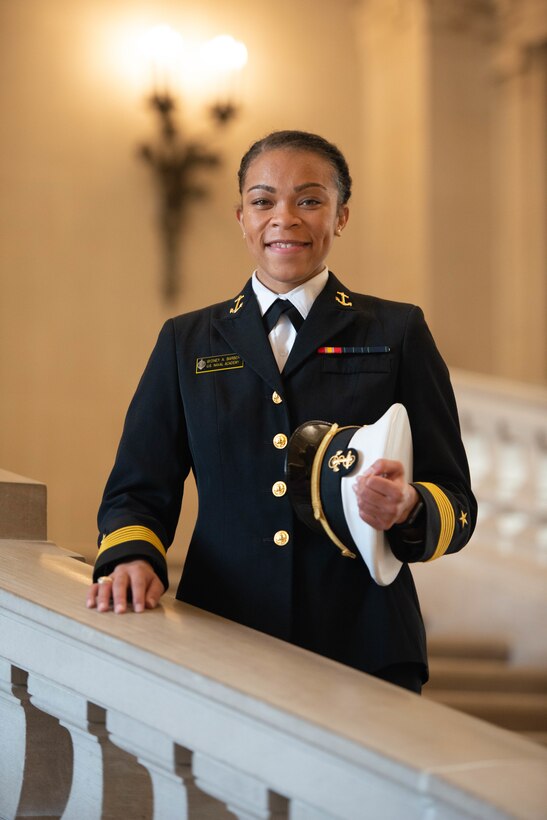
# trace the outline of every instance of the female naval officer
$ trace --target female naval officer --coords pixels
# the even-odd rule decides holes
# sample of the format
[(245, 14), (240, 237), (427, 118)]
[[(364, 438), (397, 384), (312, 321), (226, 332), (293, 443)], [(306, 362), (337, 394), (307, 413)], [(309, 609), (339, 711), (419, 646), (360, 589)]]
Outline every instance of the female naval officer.
[[(255, 272), (233, 299), (170, 319), (165, 323), (129, 408), (119, 448), (99, 512), (99, 550), (86, 604), (100, 611), (127, 612), (129, 600), (135, 613), (156, 607), (168, 585), (166, 555), (177, 527), (185, 478), (192, 469), (198, 488), (199, 512), (177, 593), (177, 598), (418, 692), (428, 675), (424, 627), (409, 565), (458, 551), (468, 542), (477, 513), (449, 375), (418, 307), (355, 293), (327, 269), (326, 260), (334, 239), (342, 234), (348, 220), (351, 179), (346, 161), (338, 148), (318, 135), (297, 131), (275, 132), (253, 144), (242, 159), (239, 172), (240, 204), (236, 214)], [(345, 559), (326, 536), (302, 524), (291, 505), (284, 470), (287, 444), (294, 429), (310, 419), (326, 419), (342, 425), (368, 425), (378, 420), (393, 403), (402, 403), (408, 412), (413, 442), (413, 477), (407, 476), (400, 461), (382, 459), (355, 482), (355, 503), (362, 520), (386, 534), (392, 551), (403, 564), (394, 581), (384, 587), (374, 581), (362, 558)], [(325, 348), (335, 348), (339, 354), (325, 355)]]

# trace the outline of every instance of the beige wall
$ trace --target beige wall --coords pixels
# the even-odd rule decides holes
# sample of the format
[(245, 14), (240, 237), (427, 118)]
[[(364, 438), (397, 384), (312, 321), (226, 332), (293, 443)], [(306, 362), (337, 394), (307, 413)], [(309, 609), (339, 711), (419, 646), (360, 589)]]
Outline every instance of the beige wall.
[[(359, 183), (358, 84), (354, 79), (356, 54), (347, 2), (339, 2), (335, 26), (328, 2), (279, 0), (273, 5), (244, 0), (231, 4), (218, 0), (196, 3), (117, 0), (0, 0), (0, 141), (0, 278), (0, 465), (48, 483), (51, 539), (90, 554), (96, 539), (95, 510), (115, 452), (125, 410), (162, 322), (170, 315), (236, 295), (252, 269), (234, 217), (238, 159), (252, 140), (275, 128), (294, 127), (322, 132), (341, 145)], [(250, 51), (245, 106), (240, 119), (212, 144), (223, 151), (223, 168), (209, 175), (212, 193), (209, 201), (193, 207), (183, 245), (183, 288), (177, 303), (165, 309), (159, 295), (159, 254), (154, 222), (156, 205), (147, 168), (135, 159), (135, 145), (153, 130), (124, 54), (129, 31), (163, 21), (204, 38), (227, 31), (246, 42)], [(330, 262), (354, 288), (366, 286), (361, 277), (358, 220), (350, 223)], [(205, 133), (207, 122), (197, 125)]]
[(356, 14), (359, 43), (359, 67), (363, 85), (362, 106), (361, 110), (363, 181), (361, 220), (364, 263), (371, 291), (382, 297), (419, 303), (430, 317), (430, 288), (428, 264), (428, 228), (429, 128), (429, 66), (427, 16), (420, 4), (391, 4), (376, 0), (357, 4)]
[(434, 319), (433, 328), (437, 342), (453, 365), (487, 373), (495, 372), (494, 346), (495, 330), (491, 300), (496, 278), (492, 249), (494, 241), (493, 208), (492, 117), (492, 96), (495, 83), (491, 68), (492, 43), (489, 39), (471, 28), (452, 27), (440, 21), (432, 24), (430, 43), (430, 76), (431, 112), (429, 198), (429, 258), (431, 306)]
[(439, 347), (450, 364), (480, 372), (543, 384), (547, 381), (547, 178), (545, 171), (547, 135), (547, 0), (495, 0), (491, 3), (451, 0), (362, 0), (356, 6), (360, 72), (362, 77), (363, 264), (377, 294), (418, 301), (424, 306)]
[[(167, 316), (235, 295), (251, 270), (234, 218), (237, 160), (252, 140), (272, 129), (288, 127), (318, 131), (339, 144), (350, 161), (356, 189), (351, 220), (329, 263), (353, 289), (422, 303), (449, 364), (541, 382), (544, 376), (541, 364), (523, 370), (521, 359), (496, 358), (500, 331), (496, 315), (510, 317), (516, 282), (521, 324), (527, 305), (535, 304), (534, 332), (545, 338), (544, 294), (541, 273), (543, 187), (536, 190), (534, 265), (526, 292), (519, 285), (519, 248), (528, 247), (525, 232), (506, 239), (517, 259), (500, 288), (493, 249), (497, 246), (494, 179), (500, 178), (493, 159), (496, 145), (511, 153), (513, 143), (496, 139), (495, 96), (487, 66), (493, 46), (464, 27), (433, 28), (426, 0), (322, 0), (279, 0), (273, 5), (252, 0), (184, 2), (179, 0), (0, 0), (0, 466), (48, 483), (51, 539), (90, 555), (94, 552), (96, 507), (115, 452), (125, 410), (161, 324)], [(183, 240), (183, 288), (175, 305), (165, 308), (159, 294), (160, 255), (154, 221), (156, 204), (148, 169), (135, 158), (135, 146), (153, 131), (127, 47), (137, 30), (163, 21), (202, 40), (226, 30), (247, 43), (250, 52), (242, 116), (222, 134), (209, 137), (225, 158), (221, 168), (210, 174), (211, 199), (193, 207)], [(536, 142), (545, 131), (543, 108), (528, 113)], [(208, 126), (192, 96), (192, 127), (206, 134)], [(180, 542), (186, 541), (196, 501), (192, 497)], [(540, 60), (533, 76), (537, 95), (545, 76)], [(511, 197), (512, 180), (503, 196)]]

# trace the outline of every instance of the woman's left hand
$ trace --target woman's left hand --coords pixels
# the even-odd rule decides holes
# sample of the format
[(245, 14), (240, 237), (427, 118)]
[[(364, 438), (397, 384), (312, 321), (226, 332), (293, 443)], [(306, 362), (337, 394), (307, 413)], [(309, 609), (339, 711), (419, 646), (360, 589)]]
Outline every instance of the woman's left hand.
[(378, 530), (388, 530), (395, 524), (403, 523), (408, 517), (420, 499), (415, 488), (407, 482), (403, 466), (400, 462), (386, 459), (379, 459), (370, 466), (365, 473), (358, 477), (354, 485), (354, 489), (357, 498), (360, 517), (368, 524)]

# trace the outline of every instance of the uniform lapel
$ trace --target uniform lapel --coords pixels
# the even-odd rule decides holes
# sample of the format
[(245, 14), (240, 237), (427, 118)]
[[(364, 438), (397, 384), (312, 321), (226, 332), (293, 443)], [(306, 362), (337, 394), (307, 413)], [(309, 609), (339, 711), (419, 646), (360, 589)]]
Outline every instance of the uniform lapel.
[(351, 292), (330, 272), (327, 284), (315, 301), (296, 339), (283, 371), (283, 376), (288, 376), (293, 372), (312, 354), (324, 343), (335, 336), (354, 322), (357, 316), (363, 315), (355, 309), (352, 303)]
[(225, 315), (213, 320), (213, 324), (231, 346), (258, 375), (267, 382), (272, 389), (282, 393), (282, 380), (267, 336), (265, 332), (256, 298), (249, 279), (243, 290), (226, 310)]

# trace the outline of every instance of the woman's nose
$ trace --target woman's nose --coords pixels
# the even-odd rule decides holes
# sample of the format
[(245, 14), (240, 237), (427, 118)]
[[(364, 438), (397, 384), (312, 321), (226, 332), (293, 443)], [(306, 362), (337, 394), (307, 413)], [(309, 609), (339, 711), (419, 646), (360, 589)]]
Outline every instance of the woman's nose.
[(273, 217), (273, 223), (281, 227), (290, 227), (300, 223), (300, 217), (296, 209), (292, 206), (288, 204), (284, 204), (280, 203), (276, 208)]

